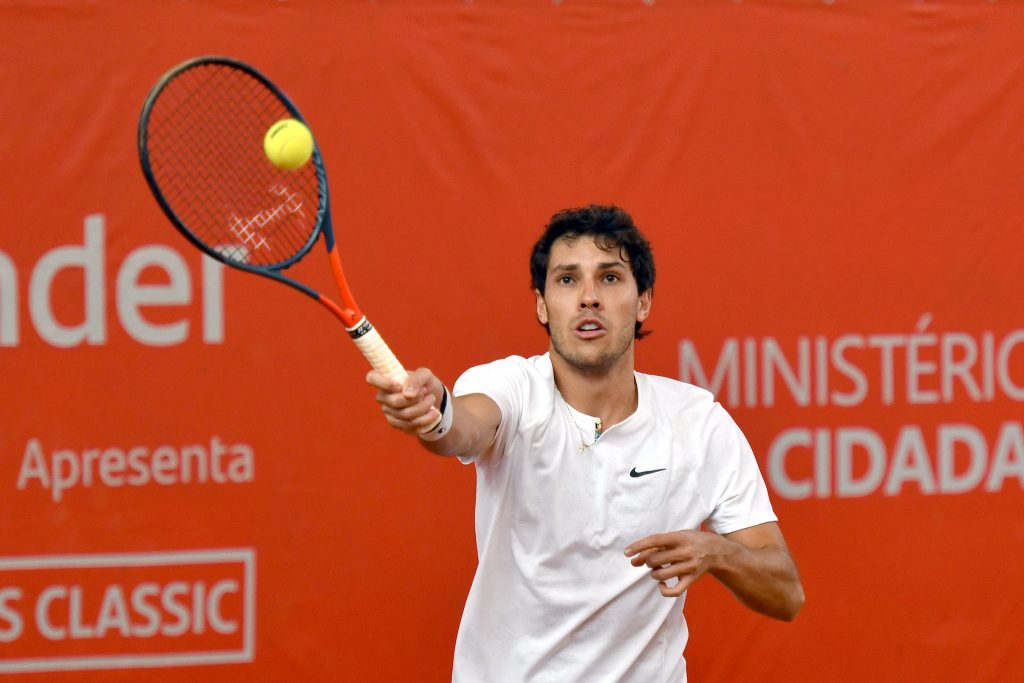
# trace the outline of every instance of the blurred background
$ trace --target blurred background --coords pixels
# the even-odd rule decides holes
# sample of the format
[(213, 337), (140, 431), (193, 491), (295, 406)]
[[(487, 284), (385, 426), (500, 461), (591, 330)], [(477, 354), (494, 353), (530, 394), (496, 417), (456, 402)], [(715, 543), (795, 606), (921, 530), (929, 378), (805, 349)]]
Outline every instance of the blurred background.
[[(1024, 5), (1012, 2), (465, 0), (122, 2), (0, 2), (0, 100), (4, 105), (0, 215), (0, 672), (12, 680), (449, 681), (456, 630), (475, 566), (473, 469), (426, 454), (380, 419), (362, 358), (332, 318), (288, 288), (204, 262), (164, 218), (138, 170), (135, 127), (145, 95), (165, 70), (194, 55), (223, 54), (251, 63), (286, 90), (308, 120), (327, 163), (342, 261), (358, 301), (408, 367), (429, 366), (451, 384), (465, 368), (500, 357), (543, 353), (548, 340), (534, 318), (527, 264), (530, 245), (555, 211), (596, 201), (626, 207), (654, 245), (658, 268), (650, 337), (638, 345), (637, 369), (707, 386), (731, 412), (753, 445), (808, 595), (798, 620), (786, 625), (751, 614), (710, 578), (697, 583), (686, 600), (691, 681), (999, 681), (1023, 679), (1024, 503), (1024, 193)], [(328, 293), (334, 285), (318, 250), (295, 273)]]

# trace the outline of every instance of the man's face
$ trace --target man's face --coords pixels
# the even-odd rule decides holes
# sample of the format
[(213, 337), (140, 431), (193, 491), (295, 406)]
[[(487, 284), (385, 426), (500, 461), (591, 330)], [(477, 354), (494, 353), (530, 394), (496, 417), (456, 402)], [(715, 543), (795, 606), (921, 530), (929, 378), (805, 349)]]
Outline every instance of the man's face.
[(627, 354), (632, 358), (635, 324), (648, 318), (651, 302), (651, 291), (640, 294), (629, 263), (623, 259), (620, 249), (602, 250), (591, 236), (583, 235), (568, 242), (564, 237), (554, 243), (550, 252), (545, 293), (536, 292), (537, 314), (540, 322), (549, 326), (553, 352), (581, 371), (588, 372), (609, 370)]

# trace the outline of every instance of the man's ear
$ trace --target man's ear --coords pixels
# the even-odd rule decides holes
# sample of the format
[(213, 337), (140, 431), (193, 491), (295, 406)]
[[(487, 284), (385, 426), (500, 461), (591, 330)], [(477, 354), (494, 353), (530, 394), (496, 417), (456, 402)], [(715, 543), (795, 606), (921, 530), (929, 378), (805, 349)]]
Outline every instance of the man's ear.
[(653, 289), (649, 289), (639, 295), (637, 307), (637, 322), (644, 322), (649, 317), (652, 304), (653, 293)]
[(546, 306), (543, 295), (540, 291), (535, 289), (536, 305), (536, 312), (538, 320), (542, 325), (548, 325), (548, 318)]

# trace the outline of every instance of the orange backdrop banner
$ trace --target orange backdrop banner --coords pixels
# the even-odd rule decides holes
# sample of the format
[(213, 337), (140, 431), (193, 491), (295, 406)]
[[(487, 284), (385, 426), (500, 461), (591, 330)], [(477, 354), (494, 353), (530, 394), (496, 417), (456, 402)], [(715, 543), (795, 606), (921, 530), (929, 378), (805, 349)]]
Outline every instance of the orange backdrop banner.
[[(659, 271), (649, 338), (638, 345), (638, 369), (710, 387), (749, 436), (804, 582), (808, 603), (794, 624), (779, 624), (748, 612), (710, 578), (697, 583), (686, 602), (691, 680), (1023, 680), (1024, 472), (1023, 153), (1024, 149), (1024, 6), (1007, 2), (462, 1), (220, 2), (205, 3), (15, 2), (0, 8), (0, 99), (4, 105), (0, 262), (0, 672), (13, 680), (135, 680), (449, 680), (456, 630), (475, 566), (473, 468), (430, 456), (385, 424), (363, 379), (368, 368), (334, 320), (295, 292), (205, 260), (172, 229), (147, 190), (135, 153), (137, 116), (149, 88), (170, 66), (200, 53), (230, 55), (261, 69), (296, 101), (317, 137), (329, 171), (338, 243), (354, 293), (403, 362), (430, 367), (451, 383), (466, 367), (509, 355), (543, 353), (548, 340), (534, 319), (527, 264), (530, 245), (555, 210), (593, 202), (618, 204), (629, 210), (654, 245)], [(296, 273), (327, 293), (334, 286), (319, 250)]]

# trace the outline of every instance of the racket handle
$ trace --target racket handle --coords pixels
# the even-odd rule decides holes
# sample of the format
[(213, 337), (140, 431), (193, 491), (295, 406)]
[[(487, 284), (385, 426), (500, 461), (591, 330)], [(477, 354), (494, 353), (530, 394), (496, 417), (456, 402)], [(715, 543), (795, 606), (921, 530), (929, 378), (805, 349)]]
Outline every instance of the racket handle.
[(369, 321), (364, 316), (357, 325), (346, 330), (356, 345), (374, 369), (389, 378), (404, 384), (408, 374), (381, 336)]

